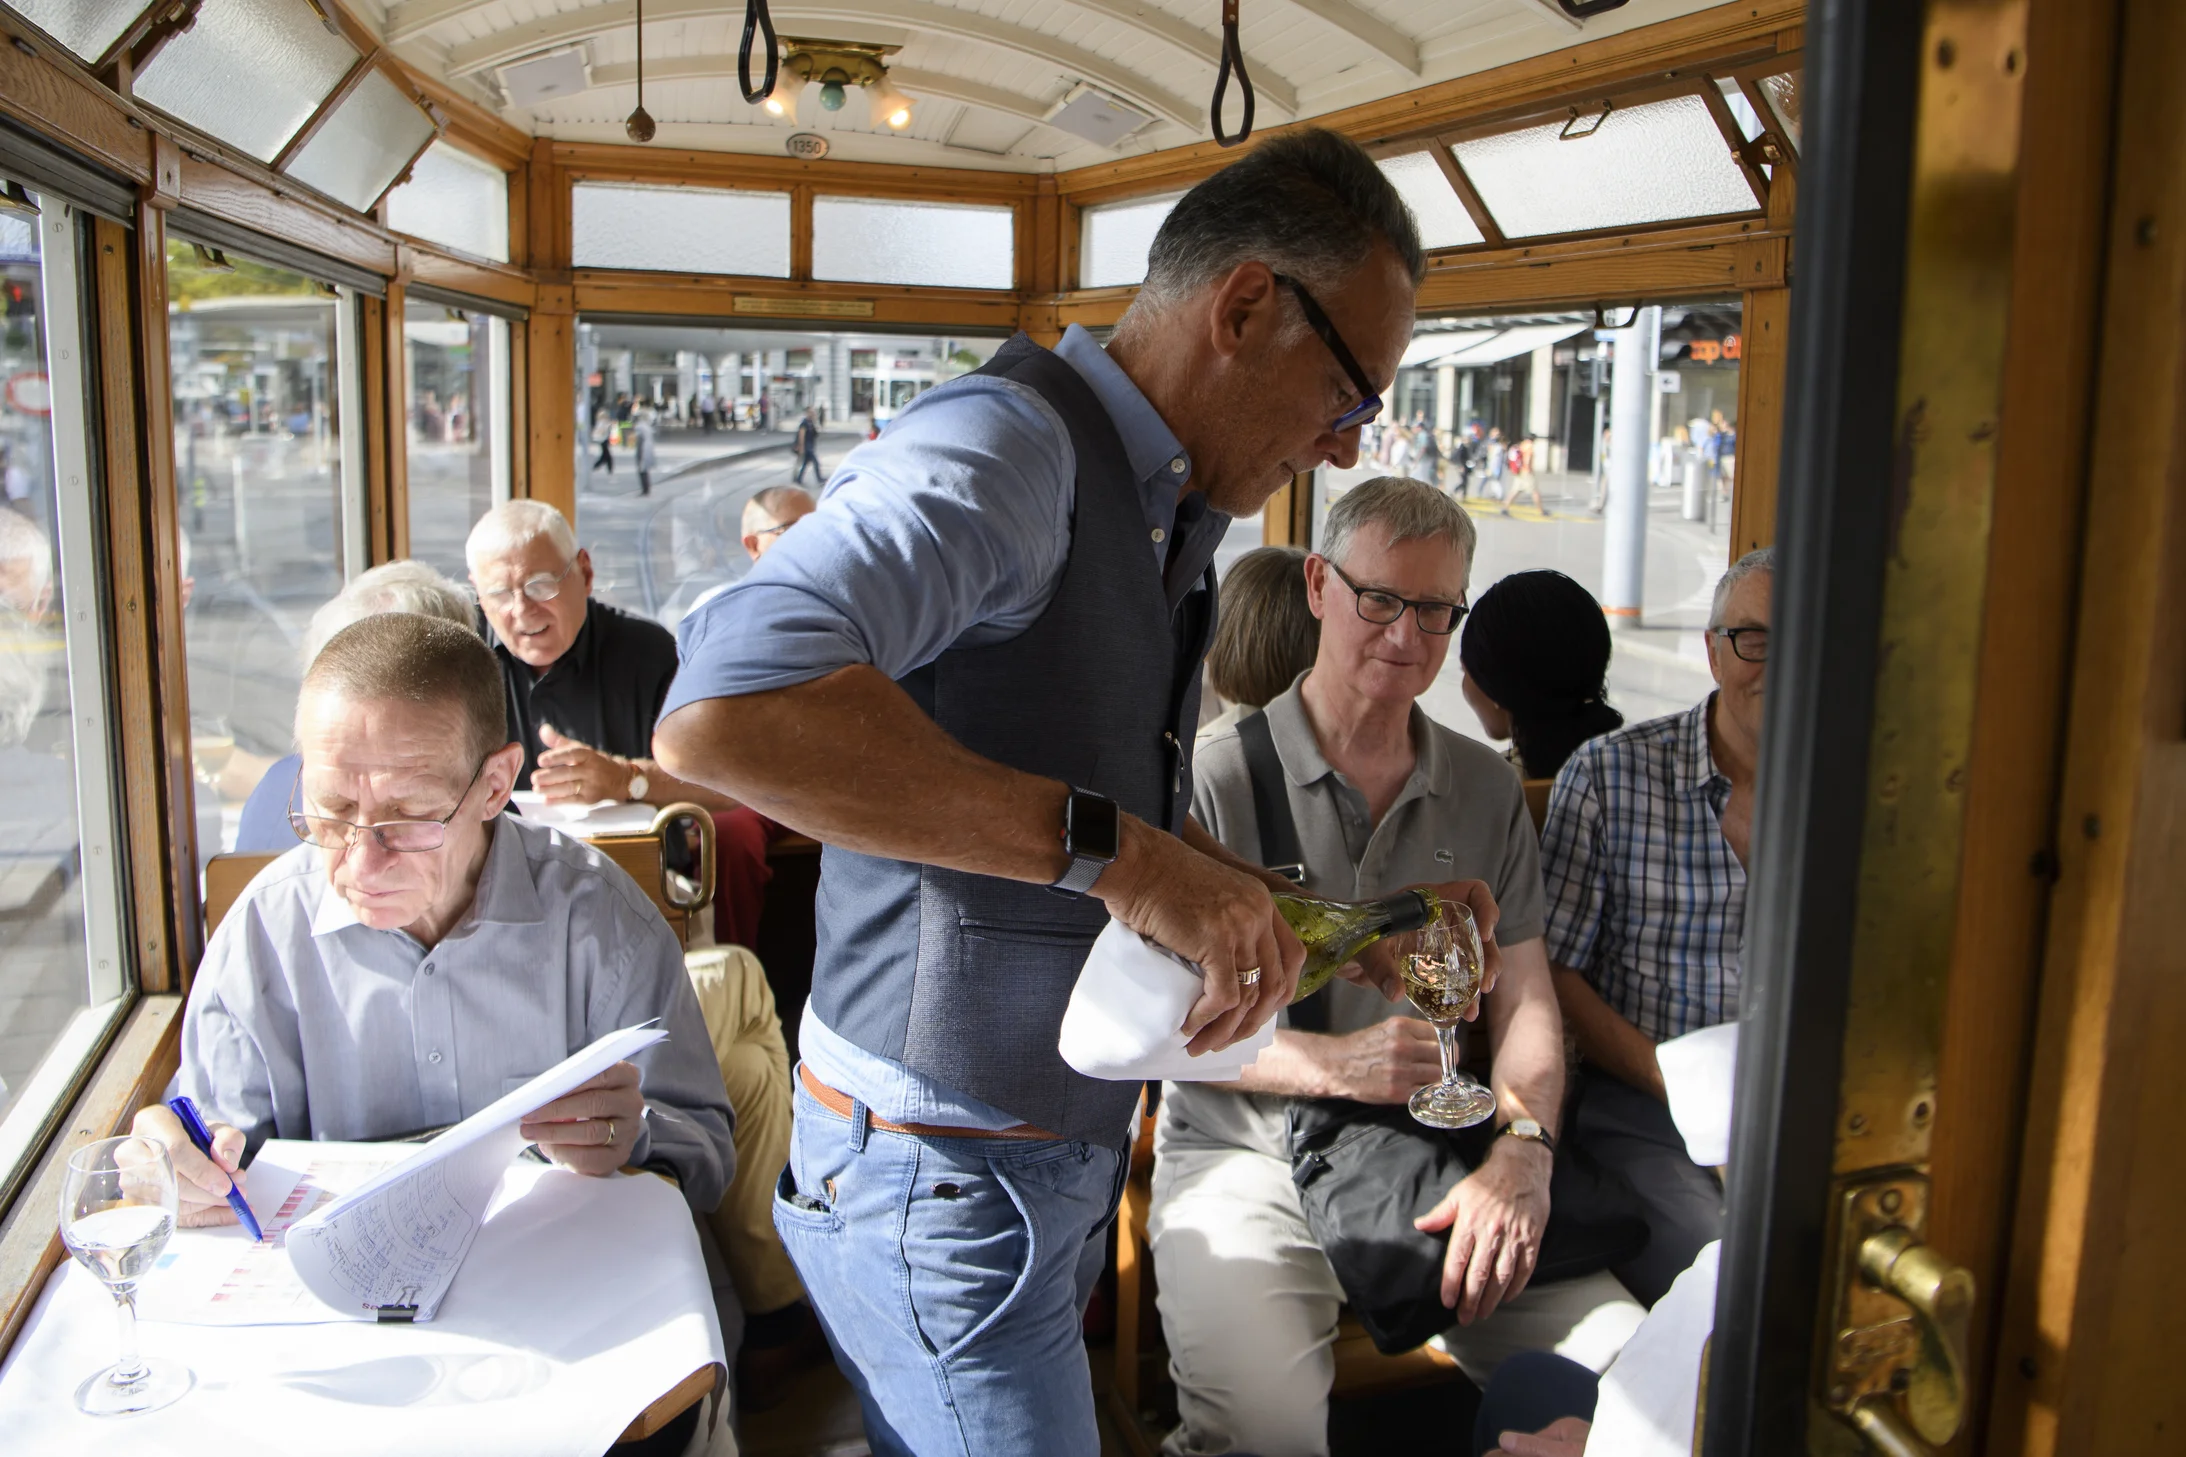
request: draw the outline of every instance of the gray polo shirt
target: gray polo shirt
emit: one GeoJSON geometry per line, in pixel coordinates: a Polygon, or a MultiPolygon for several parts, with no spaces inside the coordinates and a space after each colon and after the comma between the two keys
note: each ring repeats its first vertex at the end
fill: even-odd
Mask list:
{"type": "MultiPolygon", "coordinates": [[[[1433,721],[1415,703],[1410,716],[1416,759],[1413,771],[1378,825],[1370,823],[1366,796],[1323,756],[1299,695],[1303,677],[1266,708],[1306,869],[1305,891],[1335,900],[1373,899],[1414,884],[1478,878],[1490,886],[1501,914],[1495,938],[1506,947],[1541,937],[1546,923],[1537,838],[1514,767],[1494,751],[1433,721]]],[[[1170,1084],[1164,1092],[1168,1136],[1253,1148],[1287,1159],[1283,1098],[1230,1092],[1225,1084],[1170,1084]]],[[[1259,828],[1241,739],[1233,726],[1206,742],[1194,756],[1194,817],[1227,848],[1256,862],[1261,860],[1259,828]]],[[[1339,979],[1328,987],[1331,1032],[1351,1032],[1393,1015],[1416,1015],[1408,1002],[1390,1003],[1374,991],[1339,979]]]]}

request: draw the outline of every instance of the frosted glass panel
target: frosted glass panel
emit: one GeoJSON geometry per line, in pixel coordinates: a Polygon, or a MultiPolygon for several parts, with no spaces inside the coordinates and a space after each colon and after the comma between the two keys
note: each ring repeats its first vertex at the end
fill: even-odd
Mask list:
{"type": "Polygon", "coordinates": [[[1380,160],[1378,165],[1405,200],[1417,220],[1423,248],[1432,249],[1480,244],[1485,239],[1432,155],[1426,152],[1414,152],[1380,160]]]}
{"type": "Polygon", "coordinates": [[[1704,101],[1692,95],[1612,111],[1592,134],[1560,140],[1561,121],[1455,144],[1457,160],[1506,236],[1516,238],[1757,211],[1760,206],[1704,101]]]}
{"type": "Polygon", "coordinates": [[[268,163],[357,62],[358,53],[302,0],[214,0],[202,7],[194,25],[165,44],[135,82],[134,96],[268,163]]]}
{"type": "Polygon", "coordinates": [[[1080,257],[1080,286],[1088,288],[1133,285],[1142,282],[1147,272],[1150,249],[1161,225],[1182,195],[1178,194],[1089,207],[1083,212],[1080,257]]]}
{"type": "Polygon", "coordinates": [[[499,167],[437,140],[416,161],[410,179],[386,194],[388,226],[394,230],[505,263],[509,257],[508,179],[499,167]]]}
{"type": "Polygon", "coordinates": [[[1008,207],[865,201],[821,196],[814,203],[814,278],[867,283],[1006,289],[1014,282],[1014,210],[1008,207]]]}
{"type": "Polygon", "coordinates": [[[369,208],[436,131],[434,120],[384,72],[375,69],[349,94],[285,169],[291,176],[360,211],[369,208]]]}
{"type": "Polygon", "coordinates": [[[1801,117],[1800,72],[1794,71],[1761,78],[1760,87],[1794,149],[1801,146],[1801,117]]]}
{"type": "Polygon", "coordinates": [[[756,192],[578,183],[572,190],[572,253],[575,266],[782,277],[789,276],[790,196],[785,192],[756,192]]]}
{"type": "Polygon", "coordinates": [[[13,8],[84,60],[94,61],[106,52],[137,16],[147,8],[148,0],[13,0],[13,8]]]}

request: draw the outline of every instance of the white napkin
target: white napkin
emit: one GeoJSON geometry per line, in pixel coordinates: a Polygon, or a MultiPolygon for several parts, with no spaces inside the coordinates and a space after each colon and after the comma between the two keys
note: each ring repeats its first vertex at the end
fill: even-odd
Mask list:
{"type": "Polygon", "coordinates": [[[1702,1353],[1712,1329],[1721,1241],[1708,1243],[1657,1304],[1601,1378],[1599,1396],[1585,1450],[1622,1457],[1690,1457],[1693,1441],[1702,1353]]]}
{"type": "Polygon", "coordinates": [[[1194,1057],[1184,1051],[1183,1021],[1201,994],[1202,976],[1197,967],[1112,920],[1094,944],[1081,971],[1062,1022],[1058,1051],[1068,1064],[1085,1076],[1109,1080],[1234,1081],[1274,1039],[1275,1019],[1271,1019],[1256,1035],[1227,1048],[1194,1057]]]}
{"type": "Polygon", "coordinates": [[[1693,1162],[1706,1169],[1729,1163],[1734,1079],[1738,1041],[1738,1023],[1727,1022],[1678,1037],[1657,1046],[1657,1057],[1665,1085],[1671,1115],[1693,1162]]]}

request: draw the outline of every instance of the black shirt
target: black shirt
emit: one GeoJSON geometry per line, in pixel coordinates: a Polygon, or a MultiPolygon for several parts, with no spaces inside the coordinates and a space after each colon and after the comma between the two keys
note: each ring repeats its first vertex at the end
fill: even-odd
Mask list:
{"type": "Polygon", "coordinates": [[[653,621],[623,611],[595,599],[588,601],[586,619],[567,652],[540,675],[488,633],[505,678],[510,739],[524,744],[527,756],[516,787],[528,790],[542,745],[537,729],[542,722],[598,750],[623,757],[650,757],[652,732],[678,666],[677,649],[673,633],[653,621]]]}

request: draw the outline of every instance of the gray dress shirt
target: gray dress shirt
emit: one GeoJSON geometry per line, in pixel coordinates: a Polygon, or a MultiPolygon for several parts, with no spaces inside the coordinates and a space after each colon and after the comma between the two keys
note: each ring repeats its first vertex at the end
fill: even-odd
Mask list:
{"type": "Polygon", "coordinates": [[[734,1174],[733,1115],[676,937],[638,886],[598,851],[551,828],[503,815],[496,820],[471,907],[453,931],[429,949],[408,934],[363,926],[328,882],[318,848],[299,844],[255,877],[211,938],[188,999],[176,1085],[214,1119],[241,1129],[253,1150],[267,1137],[345,1141],[382,1139],[460,1121],[608,1032],[659,1018],[669,1039],[636,1055],[649,1114],[627,1161],[673,1173],[694,1210],[712,1211],[734,1174]]]}

